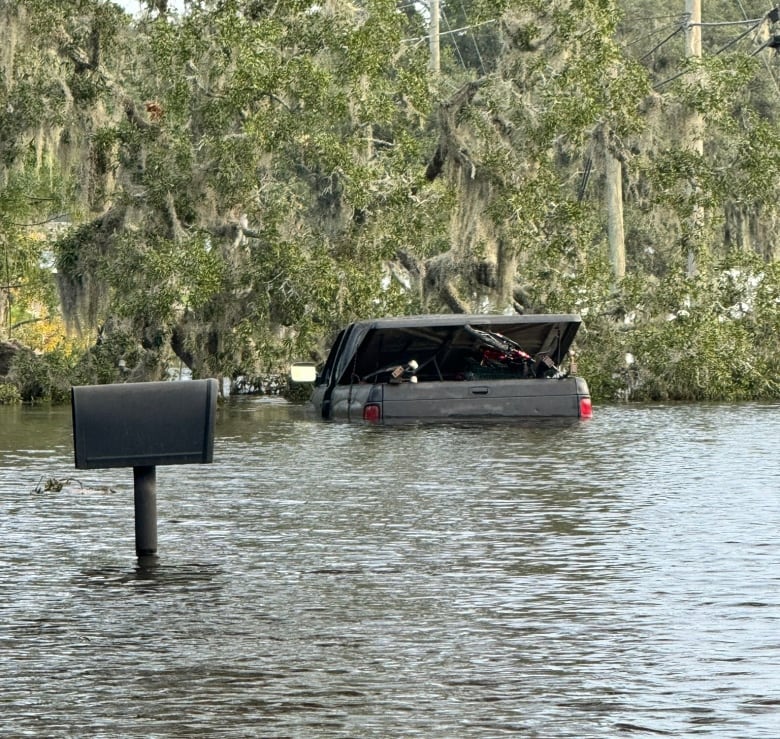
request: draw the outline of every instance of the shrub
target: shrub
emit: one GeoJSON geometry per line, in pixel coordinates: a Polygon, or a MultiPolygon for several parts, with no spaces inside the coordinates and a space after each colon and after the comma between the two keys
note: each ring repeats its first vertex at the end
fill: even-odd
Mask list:
{"type": "Polygon", "coordinates": [[[64,403],[69,401],[74,359],[66,352],[57,350],[44,354],[38,354],[26,347],[18,352],[13,361],[8,379],[15,387],[20,399],[25,402],[50,401],[56,403],[64,403]]]}
{"type": "Polygon", "coordinates": [[[0,405],[12,405],[21,402],[21,397],[17,387],[9,381],[0,379],[0,405]]]}
{"type": "Polygon", "coordinates": [[[613,304],[599,306],[585,322],[585,328],[578,342],[580,349],[580,373],[588,379],[594,399],[603,401],[620,400],[648,401],[667,400],[704,401],[722,400],[729,401],[770,399],[780,396],[780,360],[776,338],[780,333],[780,271],[771,265],[753,264],[739,267],[725,262],[693,279],[671,276],[659,282],[649,282],[643,288],[625,282],[623,292],[612,297],[613,304]]]}
{"type": "Polygon", "coordinates": [[[45,360],[30,349],[24,348],[17,353],[12,363],[9,378],[15,385],[22,400],[26,402],[33,402],[50,398],[51,388],[51,380],[49,367],[45,360]]]}

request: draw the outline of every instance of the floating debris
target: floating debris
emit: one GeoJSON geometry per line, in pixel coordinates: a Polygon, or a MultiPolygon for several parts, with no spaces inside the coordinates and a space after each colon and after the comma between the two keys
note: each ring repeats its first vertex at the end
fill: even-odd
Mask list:
{"type": "Polygon", "coordinates": [[[63,488],[71,484],[76,483],[83,491],[83,485],[79,480],[68,478],[61,480],[55,477],[51,477],[44,479],[45,476],[41,476],[38,484],[33,490],[33,494],[39,494],[51,492],[61,492],[63,488]]]}

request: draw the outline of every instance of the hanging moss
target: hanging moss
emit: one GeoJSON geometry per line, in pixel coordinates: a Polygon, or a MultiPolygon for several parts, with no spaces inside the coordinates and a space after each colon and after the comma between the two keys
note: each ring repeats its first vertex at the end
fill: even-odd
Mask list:
{"type": "Polygon", "coordinates": [[[125,214],[124,209],[115,209],[104,216],[74,229],[54,243],[57,274],[57,282],[64,317],[69,328],[80,334],[97,326],[102,312],[106,309],[109,299],[107,287],[101,276],[105,259],[109,255],[122,227],[125,214]]]}

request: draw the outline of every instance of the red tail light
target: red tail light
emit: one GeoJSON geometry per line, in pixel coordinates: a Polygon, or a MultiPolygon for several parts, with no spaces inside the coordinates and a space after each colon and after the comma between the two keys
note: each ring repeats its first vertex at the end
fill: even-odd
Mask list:
{"type": "Polygon", "coordinates": [[[579,417],[585,419],[591,419],[593,414],[592,409],[592,403],[590,397],[581,397],[579,400],[579,417]]]}
{"type": "Polygon", "coordinates": [[[363,420],[370,422],[379,422],[381,419],[381,405],[374,403],[366,403],[363,408],[363,420]]]}

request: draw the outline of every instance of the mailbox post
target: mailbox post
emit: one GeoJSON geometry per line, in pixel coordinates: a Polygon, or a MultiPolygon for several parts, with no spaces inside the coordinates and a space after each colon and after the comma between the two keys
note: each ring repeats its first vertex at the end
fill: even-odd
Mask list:
{"type": "Polygon", "coordinates": [[[156,465],[168,464],[211,463],[213,458],[213,441],[218,385],[215,379],[184,382],[157,382],[72,387],[72,405],[75,463],[77,469],[133,467],[134,477],[135,535],[137,557],[142,558],[157,556],[156,465]]]}
{"type": "Polygon", "coordinates": [[[135,522],[135,535],[137,556],[142,557],[155,556],[157,549],[157,524],[156,501],[156,466],[137,466],[133,468],[134,474],[134,500],[135,522]]]}

